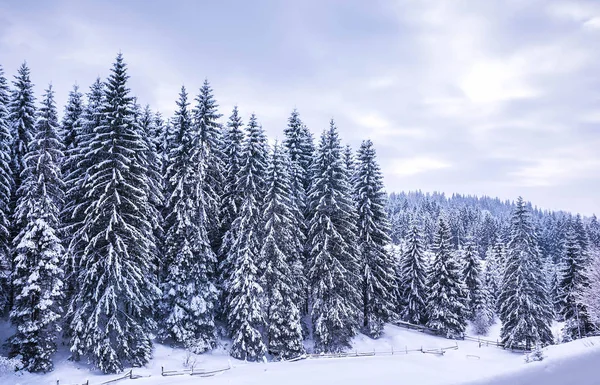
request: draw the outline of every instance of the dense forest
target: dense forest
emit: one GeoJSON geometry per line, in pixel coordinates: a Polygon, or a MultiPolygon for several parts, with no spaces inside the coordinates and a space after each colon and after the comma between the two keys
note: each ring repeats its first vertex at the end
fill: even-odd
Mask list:
{"type": "Polygon", "coordinates": [[[128,87],[129,76],[123,56],[119,53],[107,79],[96,79],[85,94],[75,85],[60,120],[51,85],[41,95],[35,96],[28,66],[23,64],[10,84],[0,67],[0,307],[16,333],[6,342],[8,356],[19,358],[24,371],[49,372],[59,343],[68,346],[73,360],[86,360],[105,373],[120,372],[126,365],[141,366],[151,359],[154,340],[202,354],[228,338],[232,357],[249,361],[289,359],[304,353],[307,348],[317,352],[337,352],[349,348],[351,339],[358,331],[378,339],[386,322],[399,320],[426,325],[447,338],[461,338],[470,321],[482,335],[493,322],[502,322],[502,342],[509,347],[533,347],[592,335],[599,323],[600,229],[597,219],[561,212],[540,211],[521,198],[509,203],[490,198],[415,192],[386,194],[373,142],[365,140],[356,151],[343,144],[333,119],[316,140],[295,109],[291,113],[281,141],[270,144],[256,114],[243,117],[236,106],[224,119],[208,80],[193,97],[184,86],[172,99],[177,111],[171,118],[139,105],[128,87]],[[559,341],[554,340],[549,327],[555,319],[566,323],[559,341]]]}

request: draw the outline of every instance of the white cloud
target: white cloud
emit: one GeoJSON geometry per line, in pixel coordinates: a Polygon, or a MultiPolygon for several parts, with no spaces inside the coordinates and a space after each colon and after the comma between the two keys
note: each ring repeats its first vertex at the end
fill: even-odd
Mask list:
{"type": "Polygon", "coordinates": [[[482,60],[484,61],[475,62],[467,72],[460,83],[460,87],[471,102],[477,103],[487,103],[515,99],[535,97],[538,93],[533,87],[529,86],[523,78],[522,69],[513,62],[502,60],[482,60]]]}
{"type": "Polygon", "coordinates": [[[431,157],[425,156],[415,156],[417,157],[396,159],[392,160],[388,168],[390,173],[399,176],[411,176],[437,170],[450,168],[451,164],[445,161],[431,157]]]}
{"type": "Polygon", "coordinates": [[[550,157],[546,156],[531,160],[529,165],[512,172],[509,175],[516,178],[515,181],[517,185],[535,187],[545,187],[561,185],[574,180],[591,177],[589,175],[594,175],[600,167],[600,157],[584,148],[573,148],[555,153],[550,157]]]}
{"type": "Polygon", "coordinates": [[[557,18],[583,23],[585,24],[587,21],[591,20],[600,15],[600,7],[596,0],[589,1],[581,0],[583,1],[572,0],[570,1],[566,1],[550,2],[546,9],[549,13],[551,15],[557,18]]]}
{"type": "Polygon", "coordinates": [[[584,27],[585,28],[593,30],[597,30],[600,29],[600,16],[595,16],[597,17],[590,18],[589,20],[585,21],[583,25],[584,27]]]}

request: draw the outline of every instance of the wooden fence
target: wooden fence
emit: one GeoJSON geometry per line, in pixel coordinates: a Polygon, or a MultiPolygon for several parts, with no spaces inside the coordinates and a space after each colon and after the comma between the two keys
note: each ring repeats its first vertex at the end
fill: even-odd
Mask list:
{"type": "MultiPolygon", "coordinates": [[[[133,369],[129,371],[116,378],[103,382],[96,384],[97,385],[107,385],[112,384],[125,379],[136,379],[145,377],[149,377],[150,376],[137,375],[133,373],[133,369]]],[[[90,385],[89,380],[87,380],[83,383],[71,384],[60,383],[60,380],[56,380],[56,385],[90,385]]]]}
{"type": "MultiPolygon", "coordinates": [[[[505,347],[505,345],[496,340],[496,341],[489,340],[483,339],[479,337],[475,337],[464,335],[460,339],[468,341],[479,342],[479,347],[486,346],[492,346],[497,347],[515,352],[528,352],[532,351],[524,346],[517,346],[505,347]]],[[[416,330],[430,334],[439,335],[439,333],[435,330],[422,325],[417,325],[402,321],[393,321],[391,323],[397,326],[405,328],[411,330],[416,330]]]]}
{"type": "Polygon", "coordinates": [[[459,349],[457,344],[453,346],[441,348],[413,348],[409,349],[406,346],[404,349],[391,347],[390,350],[378,350],[360,352],[356,350],[355,351],[332,353],[307,353],[297,357],[285,361],[287,362],[293,362],[305,359],[341,358],[353,358],[357,357],[380,356],[405,355],[411,353],[416,353],[418,352],[426,354],[444,355],[446,351],[459,349]]]}
{"type": "Polygon", "coordinates": [[[229,364],[227,368],[215,369],[208,370],[206,369],[197,369],[193,367],[189,369],[175,370],[165,370],[164,367],[161,367],[161,376],[170,376],[187,375],[203,377],[208,377],[216,375],[216,374],[224,372],[231,369],[231,364],[229,364]]]}

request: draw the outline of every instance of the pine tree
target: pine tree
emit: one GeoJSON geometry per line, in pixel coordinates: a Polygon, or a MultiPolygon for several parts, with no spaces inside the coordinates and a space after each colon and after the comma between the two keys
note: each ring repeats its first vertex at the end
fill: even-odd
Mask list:
{"type": "Polygon", "coordinates": [[[422,237],[420,229],[415,222],[410,227],[406,248],[402,254],[399,264],[399,281],[398,300],[400,304],[400,313],[403,320],[410,323],[421,324],[426,320],[427,313],[426,309],[427,289],[427,275],[424,257],[424,247],[422,243],[422,237]]]}
{"type": "Polygon", "coordinates": [[[147,104],[136,121],[140,130],[144,144],[143,158],[146,175],[148,189],[146,193],[149,198],[150,208],[149,218],[153,231],[153,235],[155,242],[154,250],[150,252],[157,257],[153,262],[156,275],[160,277],[161,265],[162,262],[159,256],[164,255],[163,248],[163,242],[164,238],[163,229],[163,219],[162,215],[164,210],[163,203],[164,202],[163,191],[164,184],[162,171],[163,167],[162,162],[162,158],[157,151],[158,142],[155,116],[147,104]]]}
{"type": "Polygon", "coordinates": [[[159,155],[161,159],[161,163],[163,167],[163,176],[166,171],[168,152],[171,146],[170,147],[169,141],[172,134],[171,130],[170,122],[164,120],[162,115],[160,112],[156,112],[154,116],[154,132],[153,137],[156,144],[156,150],[159,155]]]}
{"type": "Polygon", "coordinates": [[[262,339],[261,330],[265,324],[261,306],[261,298],[263,294],[258,267],[263,261],[258,260],[263,238],[261,226],[261,204],[266,192],[266,179],[268,148],[267,139],[262,128],[258,124],[254,113],[250,118],[247,128],[247,136],[245,140],[242,164],[237,177],[237,188],[242,194],[242,202],[239,213],[225,237],[223,247],[228,253],[223,265],[225,276],[229,277],[225,284],[225,289],[228,293],[226,300],[226,310],[229,327],[233,339],[230,354],[235,358],[253,361],[262,359],[267,351],[262,339]]]}
{"type": "Polygon", "coordinates": [[[484,273],[484,278],[486,286],[487,286],[493,302],[495,304],[494,309],[498,308],[497,301],[502,281],[506,256],[505,255],[505,245],[498,239],[488,251],[484,273]]]}
{"type": "MultiPolygon", "coordinates": [[[[77,154],[81,149],[81,143],[83,132],[83,125],[85,121],[84,117],[85,107],[83,101],[83,95],[79,90],[78,86],[75,84],[69,94],[68,100],[64,111],[64,115],[61,126],[61,135],[63,146],[63,150],[65,157],[61,169],[65,184],[65,193],[73,186],[68,176],[80,172],[78,163],[79,158],[77,154]]],[[[65,223],[68,224],[70,218],[63,218],[65,223]]],[[[66,203],[68,208],[71,203],[66,203]]],[[[69,234],[68,231],[65,235],[69,234]]],[[[70,195],[68,198],[72,198],[70,195]]]]}
{"type": "Polygon", "coordinates": [[[290,161],[282,146],[276,143],[273,149],[271,160],[267,173],[267,184],[268,188],[263,211],[264,233],[264,240],[259,259],[265,263],[265,273],[262,281],[265,289],[268,350],[274,356],[279,359],[287,359],[298,356],[304,353],[302,332],[296,287],[297,283],[294,265],[300,258],[301,238],[295,221],[299,210],[291,195],[291,181],[289,173],[290,161]]]}
{"type": "Polygon", "coordinates": [[[288,120],[288,124],[284,131],[285,138],[283,143],[287,149],[289,154],[290,160],[294,166],[291,173],[292,181],[292,187],[296,192],[296,198],[302,198],[302,192],[307,193],[311,182],[311,175],[310,171],[314,149],[313,139],[311,134],[301,120],[298,111],[294,109],[291,114],[288,120]]]}
{"type": "Polygon", "coordinates": [[[202,156],[206,163],[207,169],[203,186],[205,199],[205,211],[209,222],[207,226],[208,235],[215,254],[219,249],[222,237],[219,220],[220,218],[219,212],[223,188],[224,160],[222,140],[221,125],[218,121],[222,115],[217,112],[218,105],[213,95],[213,91],[207,79],[205,80],[196,99],[197,104],[193,111],[194,125],[204,153],[202,156]]]}
{"type": "Polygon", "coordinates": [[[309,205],[310,217],[309,236],[310,258],[308,278],[312,296],[312,307],[311,311],[315,349],[322,352],[337,352],[349,347],[350,339],[354,334],[357,326],[359,307],[361,302],[358,273],[359,266],[356,251],[356,226],[354,220],[351,192],[343,156],[343,151],[335,124],[332,119],[329,129],[324,132],[312,167],[313,182],[309,194],[309,205]]]}
{"type": "Polygon", "coordinates": [[[578,298],[585,307],[590,317],[590,321],[596,326],[596,328],[600,327],[600,253],[593,253],[589,268],[586,273],[586,276],[589,283],[590,284],[583,288],[579,294],[578,298]]]}
{"type": "Polygon", "coordinates": [[[449,338],[460,338],[465,331],[467,310],[463,302],[466,296],[466,287],[461,278],[460,268],[452,252],[450,228],[444,217],[440,216],[438,224],[438,229],[435,235],[433,248],[434,254],[434,259],[429,279],[430,290],[427,302],[429,310],[427,326],[433,329],[449,338]]]}
{"type": "Polygon", "coordinates": [[[73,302],[71,350],[75,359],[84,354],[97,367],[105,373],[112,373],[121,371],[125,362],[135,366],[147,363],[151,355],[152,347],[149,334],[156,324],[151,316],[153,303],[159,294],[152,272],[154,240],[149,216],[151,212],[144,158],[145,145],[139,128],[134,122],[133,100],[127,87],[128,77],[123,57],[119,54],[104,88],[101,125],[96,127],[86,149],[90,157],[84,184],[85,199],[91,203],[86,210],[82,231],[88,240],[80,256],[79,287],[73,302]]]}
{"type": "Polygon", "coordinates": [[[575,339],[585,337],[593,330],[593,326],[589,320],[589,317],[585,308],[580,302],[578,297],[580,292],[586,288],[589,284],[586,274],[588,268],[587,259],[582,249],[576,222],[574,220],[567,233],[564,250],[561,273],[561,278],[558,282],[558,301],[557,305],[559,314],[566,323],[563,333],[567,340],[575,339]]]}
{"type": "Polygon", "coordinates": [[[17,193],[18,197],[15,218],[20,230],[14,241],[15,255],[12,281],[15,293],[14,303],[10,316],[12,324],[16,327],[16,333],[10,340],[13,355],[21,354],[25,369],[34,372],[47,372],[53,369],[52,356],[56,351],[56,341],[60,330],[59,321],[62,312],[61,301],[63,285],[60,261],[64,252],[58,233],[60,227],[59,212],[63,197],[63,185],[60,168],[63,156],[53,90],[50,86],[46,91],[39,114],[36,126],[36,136],[30,144],[24,160],[27,166],[22,174],[23,182],[17,193]]]}
{"type": "Polygon", "coordinates": [[[390,320],[394,313],[395,295],[395,264],[391,254],[386,248],[392,242],[389,237],[390,227],[384,207],[386,197],[380,168],[376,160],[376,154],[371,141],[367,140],[362,142],[361,146],[358,152],[354,188],[358,218],[358,247],[361,266],[363,307],[363,326],[368,335],[377,338],[380,334],[384,323],[390,320]]]}
{"type": "Polygon", "coordinates": [[[499,299],[499,317],[503,324],[501,334],[502,343],[509,348],[523,346],[530,348],[538,343],[547,344],[552,342],[552,336],[550,326],[552,315],[551,305],[549,301],[544,282],[542,263],[536,235],[529,210],[520,196],[516,203],[511,222],[511,239],[508,245],[505,265],[499,299]]]}
{"type": "Polygon", "coordinates": [[[7,80],[4,76],[3,68],[0,65],[0,315],[4,315],[10,303],[10,274],[12,258],[10,254],[10,229],[11,224],[10,219],[12,214],[11,205],[11,195],[14,186],[14,182],[11,167],[11,145],[12,139],[10,127],[8,107],[9,103],[9,90],[7,80]]]}
{"type": "MultiPolygon", "coordinates": [[[[61,137],[62,135],[65,154],[69,154],[74,149],[78,147],[79,136],[81,131],[82,121],[82,117],[84,110],[83,95],[79,90],[78,86],[74,85],[72,90],[69,93],[69,95],[61,127],[61,137]]],[[[63,170],[63,174],[67,174],[69,170],[63,170]]]]}
{"type": "Polygon", "coordinates": [[[586,261],[588,258],[589,240],[588,235],[583,222],[581,215],[577,214],[574,219],[575,220],[570,221],[571,226],[575,232],[576,238],[579,244],[580,249],[583,257],[586,261]]]}
{"type": "MultiPolygon", "coordinates": [[[[104,86],[98,77],[90,88],[87,98],[88,102],[81,116],[81,126],[74,125],[74,136],[77,139],[71,142],[72,147],[65,152],[65,159],[63,169],[67,171],[64,176],[65,186],[65,203],[61,215],[67,249],[63,267],[64,274],[66,302],[69,306],[73,304],[72,299],[78,288],[78,276],[80,263],[79,259],[89,239],[82,229],[87,209],[93,204],[90,197],[86,196],[84,187],[88,179],[87,171],[92,164],[88,150],[95,129],[103,124],[104,117],[102,111],[104,99],[104,86]]],[[[73,314],[73,310],[70,306],[66,313],[67,317],[66,323],[67,327],[66,334],[70,334],[68,317],[73,314]]]]}
{"type": "Polygon", "coordinates": [[[344,148],[344,162],[346,170],[350,179],[352,179],[354,175],[355,171],[356,164],[351,146],[347,144],[344,148]]]}
{"type": "Polygon", "coordinates": [[[36,112],[34,102],[33,85],[30,79],[30,71],[26,63],[23,63],[19,69],[18,73],[13,82],[14,87],[9,107],[12,141],[12,166],[15,191],[21,187],[21,175],[26,167],[25,156],[28,150],[29,144],[33,141],[35,133],[35,120],[36,112]]]}
{"type": "Polygon", "coordinates": [[[303,239],[301,240],[300,259],[295,263],[300,270],[296,272],[297,278],[296,284],[299,300],[302,302],[301,309],[304,314],[308,311],[308,288],[306,279],[309,253],[306,243],[308,235],[308,226],[307,195],[310,184],[310,169],[314,148],[311,135],[307,128],[303,123],[297,110],[295,108],[288,119],[288,124],[284,131],[285,138],[283,144],[287,149],[290,161],[291,192],[291,196],[298,209],[296,221],[296,226],[303,239]]]}
{"type": "Polygon", "coordinates": [[[463,260],[464,262],[462,274],[467,290],[467,295],[466,299],[467,311],[471,319],[475,316],[475,310],[480,304],[485,303],[484,299],[482,297],[482,291],[481,268],[477,249],[471,237],[469,237],[464,245],[463,260]]]}
{"type": "Polygon", "coordinates": [[[173,123],[175,135],[174,144],[169,153],[169,165],[167,171],[167,199],[166,236],[165,247],[167,264],[167,275],[163,286],[162,319],[159,337],[185,347],[197,353],[201,353],[215,346],[215,336],[214,313],[217,300],[217,291],[211,280],[212,271],[216,258],[210,246],[206,229],[207,219],[204,210],[204,191],[202,187],[206,167],[200,141],[193,128],[189,113],[186,89],[182,87],[173,123]]]}
{"type": "Polygon", "coordinates": [[[242,194],[238,189],[237,180],[237,176],[241,167],[242,161],[244,135],[242,118],[239,114],[237,106],[235,106],[230,117],[224,134],[222,151],[224,156],[225,169],[225,173],[223,185],[223,196],[221,208],[221,231],[225,235],[229,230],[233,221],[238,215],[241,205],[242,194]]]}
{"type": "Polygon", "coordinates": [[[473,324],[475,331],[478,335],[487,335],[489,328],[494,322],[494,313],[495,303],[487,285],[483,284],[479,293],[479,301],[475,305],[473,312],[473,324]]]}
{"type": "Polygon", "coordinates": [[[590,219],[587,229],[588,234],[591,246],[597,249],[600,249],[600,223],[597,218],[595,214],[594,213],[590,219]]]}
{"type": "Polygon", "coordinates": [[[560,298],[559,275],[559,270],[556,266],[551,272],[550,283],[549,299],[552,305],[553,313],[554,317],[553,318],[557,320],[561,318],[560,313],[560,298]]]}

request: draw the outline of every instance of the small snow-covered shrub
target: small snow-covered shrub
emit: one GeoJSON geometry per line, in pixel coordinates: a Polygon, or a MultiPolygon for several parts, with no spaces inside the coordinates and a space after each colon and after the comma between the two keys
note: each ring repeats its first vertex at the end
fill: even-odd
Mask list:
{"type": "Polygon", "coordinates": [[[20,357],[21,356],[18,356],[14,358],[9,358],[1,356],[0,357],[0,375],[4,374],[13,373],[13,372],[18,371],[22,369],[22,363],[20,357]]]}
{"type": "Polygon", "coordinates": [[[183,366],[186,368],[193,368],[196,362],[196,356],[192,351],[188,350],[186,350],[186,354],[184,358],[183,366]]]}
{"type": "Polygon", "coordinates": [[[526,355],[525,362],[528,363],[536,361],[542,361],[545,357],[543,353],[543,349],[542,349],[541,345],[537,344],[534,350],[526,355]]]}
{"type": "Polygon", "coordinates": [[[475,315],[473,319],[473,327],[475,334],[480,335],[487,335],[491,325],[491,321],[488,315],[481,311],[476,311],[475,315]]]}

